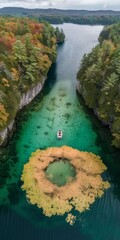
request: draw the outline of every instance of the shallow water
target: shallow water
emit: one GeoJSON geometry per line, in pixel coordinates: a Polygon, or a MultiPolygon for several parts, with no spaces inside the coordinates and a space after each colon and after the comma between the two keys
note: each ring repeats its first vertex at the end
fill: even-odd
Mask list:
{"type": "Polygon", "coordinates": [[[61,186],[65,185],[69,181],[73,181],[71,180],[75,178],[76,174],[75,168],[71,165],[69,161],[65,159],[66,160],[61,160],[57,159],[59,160],[55,161],[48,166],[45,172],[46,172],[46,177],[47,175],[48,180],[60,187],[61,186]]]}
{"type": "Polygon", "coordinates": [[[108,128],[102,126],[90,110],[88,110],[81,98],[76,93],[76,76],[83,54],[89,52],[97,43],[97,38],[103,26],[84,26],[72,24],[59,25],[63,28],[66,35],[66,40],[65,44],[58,47],[58,56],[56,64],[53,65],[50,71],[42,93],[28,106],[19,114],[18,118],[19,122],[17,126],[16,133],[6,148],[1,150],[0,155],[0,207],[0,239],[3,240],[62,240],[107,240],[120,240],[120,161],[120,151],[110,146],[111,137],[108,128]],[[65,221],[65,216],[61,217],[57,216],[50,218],[44,216],[41,209],[31,205],[26,199],[25,193],[21,189],[22,183],[20,179],[23,167],[27,161],[32,152],[38,148],[42,149],[53,146],[61,146],[66,145],[79,149],[92,152],[101,156],[108,168],[107,172],[103,174],[104,179],[111,181],[111,188],[107,190],[102,198],[96,200],[94,204],[90,207],[90,211],[87,211],[81,214],[77,213],[77,220],[74,226],[69,226],[65,221]],[[63,139],[56,139],[56,133],[58,129],[63,129],[63,139]]]}

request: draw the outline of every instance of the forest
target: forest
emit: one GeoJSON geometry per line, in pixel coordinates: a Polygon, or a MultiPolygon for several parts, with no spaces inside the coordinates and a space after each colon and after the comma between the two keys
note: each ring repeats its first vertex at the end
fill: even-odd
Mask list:
{"type": "Polygon", "coordinates": [[[104,124],[109,126],[113,137],[112,144],[120,149],[120,23],[112,25],[104,27],[104,28],[99,37],[99,42],[97,46],[93,48],[91,52],[83,57],[79,71],[77,75],[79,82],[78,90],[83,97],[87,106],[95,111],[94,112],[102,122],[104,124]]]}
{"type": "Polygon", "coordinates": [[[100,24],[104,25],[108,25],[119,22],[120,20],[120,11],[102,10],[95,11],[81,10],[73,10],[51,9],[53,8],[45,9],[31,9],[15,7],[5,7],[0,9],[0,13],[1,15],[16,16],[26,16],[32,18],[37,18],[40,22],[44,20],[45,20],[52,24],[72,23],[77,24],[86,24],[95,25],[100,24]]]}
{"type": "Polygon", "coordinates": [[[90,25],[109,25],[114,23],[118,23],[116,22],[120,21],[120,16],[118,15],[114,16],[113,14],[113,16],[109,15],[97,15],[99,16],[95,15],[96,16],[92,15],[87,15],[87,14],[85,15],[74,16],[64,15],[43,15],[39,17],[39,21],[41,22],[41,21],[45,20],[52,24],[56,24],[71,23],[77,24],[90,25]]]}
{"type": "Polygon", "coordinates": [[[48,71],[52,63],[56,61],[56,43],[61,43],[65,37],[63,31],[58,29],[59,28],[54,29],[50,24],[46,23],[40,23],[36,20],[32,20],[27,18],[7,17],[0,17],[0,80],[0,131],[2,130],[14,119],[19,108],[20,99],[23,93],[27,93],[28,90],[33,87],[45,77],[46,78],[48,71]]]}

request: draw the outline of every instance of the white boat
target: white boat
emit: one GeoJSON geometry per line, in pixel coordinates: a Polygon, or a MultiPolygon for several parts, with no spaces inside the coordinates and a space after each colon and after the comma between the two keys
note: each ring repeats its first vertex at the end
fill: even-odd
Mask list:
{"type": "Polygon", "coordinates": [[[57,133],[57,138],[60,139],[63,137],[63,133],[62,130],[58,130],[57,133]]]}

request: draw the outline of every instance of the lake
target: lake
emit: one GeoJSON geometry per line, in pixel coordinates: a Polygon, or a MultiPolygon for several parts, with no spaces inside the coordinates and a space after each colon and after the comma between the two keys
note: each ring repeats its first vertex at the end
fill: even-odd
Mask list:
{"type": "Polygon", "coordinates": [[[0,240],[62,240],[119,240],[120,238],[120,151],[110,145],[111,139],[111,135],[108,128],[102,125],[89,109],[85,106],[83,101],[76,91],[76,83],[77,85],[76,75],[80,65],[80,62],[84,54],[90,52],[93,47],[98,43],[98,38],[99,34],[103,28],[102,26],[93,26],[70,24],[59,25],[64,31],[67,39],[63,45],[59,45],[57,49],[58,55],[56,63],[50,69],[47,80],[41,93],[36,97],[32,103],[24,108],[18,115],[18,122],[16,132],[10,141],[7,147],[1,149],[0,154],[0,234],[0,240]],[[43,149],[54,146],[61,146],[67,145],[80,150],[92,152],[101,156],[108,169],[103,175],[104,179],[109,181],[111,186],[100,199],[96,199],[95,203],[89,209],[83,213],[76,213],[77,219],[75,224],[71,227],[65,220],[65,216],[55,216],[50,218],[43,215],[42,210],[32,205],[27,201],[25,193],[21,189],[22,183],[20,179],[22,174],[23,166],[28,160],[32,152],[39,148],[43,149]],[[59,140],[56,135],[58,129],[63,130],[63,138],[59,140]]]}

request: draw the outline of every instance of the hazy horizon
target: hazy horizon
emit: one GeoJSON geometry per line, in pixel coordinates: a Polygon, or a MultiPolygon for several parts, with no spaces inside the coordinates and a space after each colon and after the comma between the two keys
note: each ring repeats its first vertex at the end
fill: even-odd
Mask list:
{"type": "Polygon", "coordinates": [[[50,7],[44,7],[46,8],[41,7],[37,7],[33,8],[35,7],[30,8],[30,7],[16,6],[7,6],[3,7],[0,7],[0,9],[7,8],[14,8],[29,9],[30,10],[34,9],[38,9],[42,10],[40,9],[46,10],[44,9],[48,10],[46,9],[57,10],[67,10],[82,11],[113,11],[117,12],[120,11],[120,10],[108,9],[89,9],[85,8],[87,9],[83,8],[84,9],[80,8],[82,9],[68,8],[64,8],[50,7]]]}
{"type": "Polygon", "coordinates": [[[115,1],[109,0],[84,0],[80,1],[78,0],[74,0],[74,2],[71,0],[20,0],[22,1],[16,0],[0,0],[0,8],[7,7],[18,7],[32,9],[38,8],[39,9],[46,9],[48,8],[66,10],[89,10],[93,11],[100,10],[109,10],[120,11],[120,0],[113,0],[115,1]]]}

